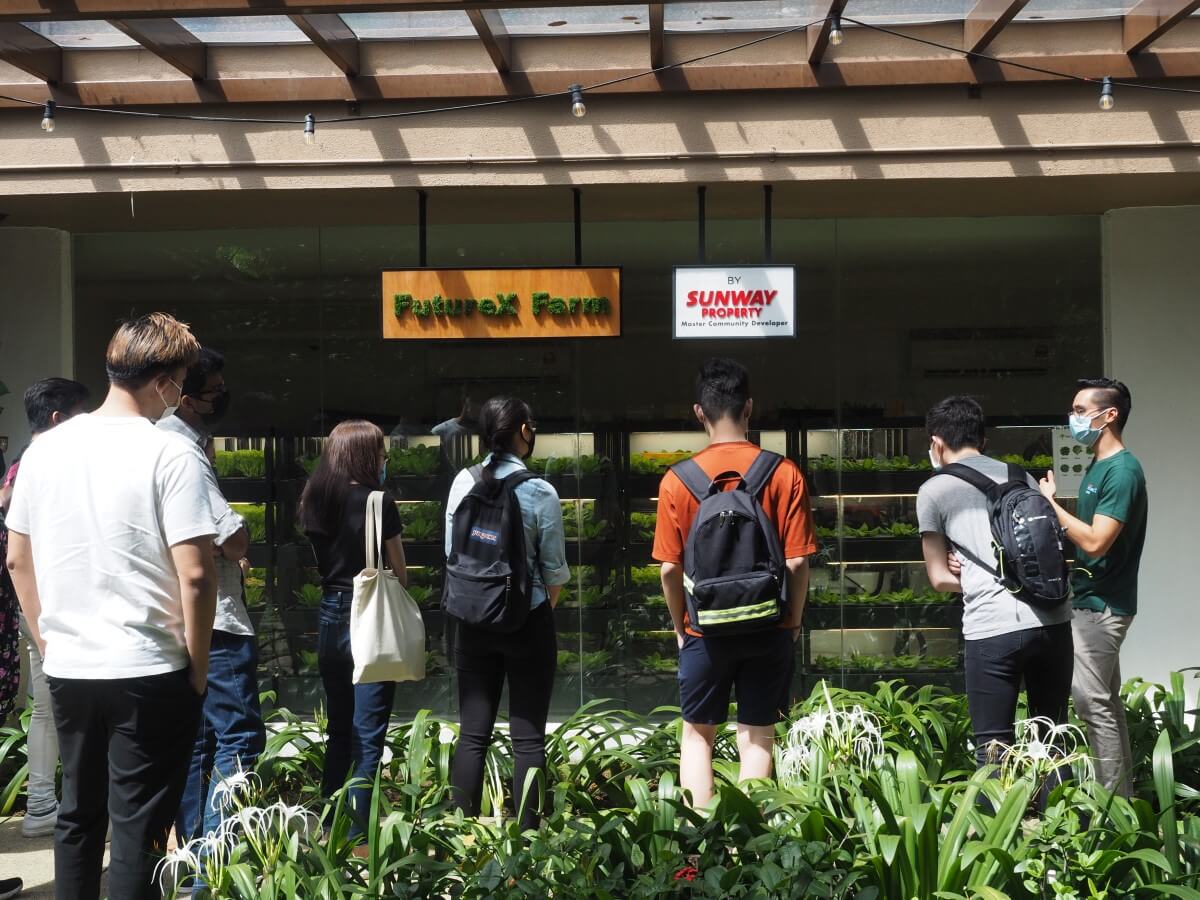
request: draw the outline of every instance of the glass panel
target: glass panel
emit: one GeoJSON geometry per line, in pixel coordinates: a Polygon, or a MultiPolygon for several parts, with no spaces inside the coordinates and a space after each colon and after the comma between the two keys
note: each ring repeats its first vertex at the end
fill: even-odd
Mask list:
{"type": "Polygon", "coordinates": [[[643,5],[614,5],[610,6],[537,8],[527,9],[502,9],[500,14],[506,29],[513,35],[589,34],[599,34],[629,32],[640,32],[648,30],[647,19],[647,7],[643,5]]]}
{"type": "Polygon", "coordinates": [[[139,46],[135,41],[105,21],[99,20],[28,22],[23,24],[61,47],[74,49],[85,48],[114,48],[139,46]]]}
{"type": "Polygon", "coordinates": [[[1026,20],[1035,20],[1109,18],[1121,16],[1132,8],[1136,0],[1031,0],[1025,8],[1015,17],[1017,21],[1026,20]]]}
{"type": "Polygon", "coordinates": [[[465,11],[454,10],[450,11],[433,11],[385,13],[342,13],[342,20],[361,40],[382,40],[416,38],[478,37],[465,11]]]}
{"type": "MultiPolygon", "coordinates": [[[[162,306],[189,321],[202,340],[224,351],[235,401],[221,426],[218,465],[230,498],[242,504],[255,532],[247,596],[261,635],[264,683],[296,710],[313,709],[323,695],[315,670],[317,587],[311,549],[295,527],[295,501],[330,427],[347,417],[367,417],[388,434],[390,488],[401,504],[414,595],[426,613],[429,678],[397,690],[397,714],[428,708],[452,716],[456,702],[441,610],[442,508],[452,475],[482,450],[473,434],[443,441],[432,431],[502,391],[528,399],[540,424],[535,461],[564,504],[571,578],[556,612],[560,657],[552,715],[561,720],[589,699],[608,697],[641,712],[678,701],[674,639],[651,549],[659,482],[666,465],[705,446],[692,412],[695,369],[710,354],[740,357],[751,369],[756,414],[750,438],[795,460],[806,472],[821,548],[815,560],[795,689],[804,694],[823,676],[861,687],[881,676],[959,685],[960,605],[930,590],[912,525],[916,490],[929,473],[922,416],[936,399],[962,391],[979,397],[992,421],[989,450],[1039,471],[1052,451],[1048,426],[1061,423],[1075,377],[1102,369],[1099,220],[1093,217],[801,219],[805,193],[776,190],[773,261],[797,266],[798,335],[795,341],[674,341],[671,337],[671,266],[698,260],[695,186],[655,185],[584,190],[584,263],[623,266],[623,337],[588,341],[386,342],[379,339],[379,270],[417,265],[416,225],[249,229],[82,235],[75,238],[77,372],[98,397],[103,389],[103,348],[116,320],[162,306]]],[[[566,266],[574,256],[570,193],[560,187],[486,193],[430,192],[428,262],[438,266],[566,266]]],[[[762,187],[724,183],[709,189],[708,258],[715,264],[763,260],[762,187]]]]}
{"type": "Polygon", "coordinates": [[[176,20],[203,42],[215,44],[250,44],[307,43],[308,39],[287,16],[279,15],[261,16],[231,16],[181,17],[176,20]]]}

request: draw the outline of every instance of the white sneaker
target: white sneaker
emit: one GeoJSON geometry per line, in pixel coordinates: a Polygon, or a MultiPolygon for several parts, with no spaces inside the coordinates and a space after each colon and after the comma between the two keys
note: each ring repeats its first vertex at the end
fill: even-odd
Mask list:
{"type": "Polygon", "coordinates": [[[38,838],[53,835],[56,826],[58,814],[58,805],[48,812],[36,815],[27,813],[22,821],[21,827],[22,835],[27,838],[38,838]]]}

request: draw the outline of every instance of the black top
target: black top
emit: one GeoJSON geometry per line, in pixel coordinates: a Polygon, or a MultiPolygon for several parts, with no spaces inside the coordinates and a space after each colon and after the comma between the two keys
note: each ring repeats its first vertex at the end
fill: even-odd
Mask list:
{"type": "MultiPolygon", "coordinates": [[[[347,495],[337,534],[331,535],[308,532],[316,556],[323,587],[326,591],[352,591],[353,579],[366,567],[365,550],[365,511],[368,498],[373,488],[352,484],[347,495]]],[[[382,515],[382,543],[402,533],[403,528],[399,513],[392,496],[385,491],[382,515]]],[[[381,551],[383,563],[387,562],[381,551]]]]}

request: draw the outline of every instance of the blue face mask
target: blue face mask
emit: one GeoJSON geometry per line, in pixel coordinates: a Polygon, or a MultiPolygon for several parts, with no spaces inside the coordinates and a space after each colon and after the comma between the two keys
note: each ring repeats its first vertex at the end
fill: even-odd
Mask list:
{"type": "Polygon", "coordinates": [[[1069,418],[1069,427],[1074,439],[1085,446],[1090,447],[1096,443],[1105,427],[1095,430],[1091,429],[1091,422],[1108,410],[1102,410],[1090,416],[1073,413],[1069,418]]]}
{"type": "Polygon", "coordinates": [[[387,466],[386,461],[382,466],[379,475],[379,481],[381,485],[386,484],[387,476],[387,466]]]}

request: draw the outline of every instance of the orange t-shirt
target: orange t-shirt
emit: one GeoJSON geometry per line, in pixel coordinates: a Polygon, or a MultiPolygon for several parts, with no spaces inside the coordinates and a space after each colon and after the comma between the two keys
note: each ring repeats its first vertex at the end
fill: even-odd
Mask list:
{"type": "MultiPolygon", "coordinates": [[[[794,462],[785,459],[776,469],[761,498],[764,512],[778,530],[785,558],[789,559],[810,556],[818,550],[811,514],[811,506],[803,476],[794,462]]],[[[652,556],[658,562],[682,564],[685,544],[699,503],[674,473],[669,472],[663,477],[659,491],[657,521],[652,556]]],[[[746,473],[761,450],[749,441],[714,443],[693,457],[710,479],[728,471],[746,473]]],[[[699,636],[688,627],[688,633],[699,636]]]]}

